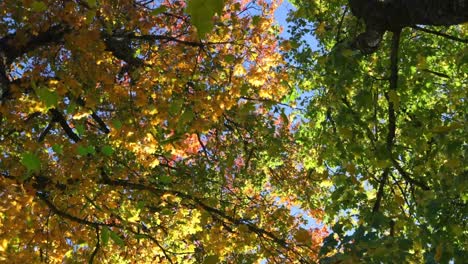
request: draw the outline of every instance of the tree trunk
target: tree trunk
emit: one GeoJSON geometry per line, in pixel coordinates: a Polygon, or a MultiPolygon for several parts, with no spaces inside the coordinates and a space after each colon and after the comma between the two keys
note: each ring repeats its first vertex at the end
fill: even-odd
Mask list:
{"type": "Polygon", "coordinates": [[[377,50],[381,39],[385,31],[396,31],[405,27],[419,25],[425,25],[448,26],[468,22],[468,0],[349,0],[349,5],[353,14],[357,17],[363,19],[366,25],[366,31],[356,38],[353,45],[365,53],[371,53],[377,50]]]}

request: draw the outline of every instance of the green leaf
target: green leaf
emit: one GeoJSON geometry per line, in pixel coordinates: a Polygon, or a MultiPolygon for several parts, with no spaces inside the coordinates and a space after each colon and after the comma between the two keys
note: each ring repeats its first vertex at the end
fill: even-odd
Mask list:
{"type": "Polygon", "coordinates": [[[163,208],[165,209],[162,209],[160,213],[162,214],[160,215],[172,215],[173,212],[171,212],[173,211],[167,208],[163,208]]]}
{"type": "Polygon", "coordinates": [[[252,19],[253,26],[254,24],[255,26],[258,25],[259,21],[260,23],[260,16],[253,16],[252,19]]]}
{"type": "Polygon", "coordinates": [[[96,152],[95,148],[93,147],[95,146],[87,146],[87,152],[92,155],[94,155],[96,152]]]}
{"type": "Polygon", "coordinates": [[[111,230],[109,230],[110,238],[118,245],[123,247],[124,245],[125,247],[125,244],[122,238],[116,233],[111,230]]]}
{"type": "Polygon", "coordinates": [[[164,184],[168,184],[171,183],[171,177],[170,177],[166,175],[161,175],[163,176],[159,176],[159,178],[160,182],[164,184]]]}
{"type": "Polygon", "coordinates": [[[89,155],[87,154],[94,155],[96,151],[95,150],[93,146],[78,146],[77,151],[79,155],[84,156],[89,155]]]}
{"type": "Polygon", "coordinates": [[[136,50],[134,54],[134,57],[137,58],[141,55],[141,48],[139,48],[137,49],[136,50]]]}
{"type": "Polygon", "coordinates": [[[195,116],[193,112],[190,108],[187,108],[181,116],[179,120],[180,123],[184,124],[189,122],[193,120],[194,116],[195,116]]]}
{"type": "Polygon", "coordinates": [[[148,235],[142,234],[136,234],[133,236],[137,239],[148,239],[148,235]]]}
{"type": "Polygon", "coordinates": [[[178,114],[181,110],[183,105],[184,100],[181,98],[175,98],[171,103],[169,107],[169,113],[172,115],[178,114]]]}
{"type": "Polygon", "coordinates": [[[36,172],[40,171],[40,165],[41,167],[40,160],[35,154],[28,152],[21,154],[21,164],[26,167],[29,172],[36,172]]]}
{"type": "Polygon", "coordinates": [[[88,5],[92,8],[96,7],[96,0],[87,0],[88,5]]]}
{"type": "Polygon", "coordinates": [[[86,24],[89,25],[92,23],[96,15],[96,10],[92,9],[93,10],[89,10],[86,14],[86,24]]]}
{"type": "Polygon", "coordinates": [[[161,6],[155,9],[151,12],[151,15],[155,16],[165,12],[167,11],[167,7],[165,6],[161,6]]]}
{"type": "Polygon", "coordinates": [[[119,130],[120,129],[121,129],[123,125],[121,121],[119,120],[113,120],[112,123],[115,128],[119,130]]]}
{"type": "Polygon", "coordinates": [[[57,93],[55,92],[57,91],[52,91],[46,88],[40,88],[36,91],[39,98],[46,106],[48,108],[56,106],[58,104],[58,100],[59,98],[57,93]]]}
{"type": "Polygon", "coordinates": [[[62,154],[63,152],[63,147],[60,145],[56,144],[52,146],[52,150],[56,153],[58,154],[62,154]]]}
{"type": "Polygon", "coordinates": [[[43,12],[47,10],[47,7],[45,3],[41,1],[35,1],[31,4],[31,8],[33,12],[43,12]]]}
{"type": "Polygon", "coordinates": [[[224,0],[189,0],[186,11],[191,17],[191,22],[197,29],[199,37],[204,37],[205,34],[212,30],[213,26],[212,18],[216,14],[214,13],[221,14],[224,4],[224,0]]]}
{"type": "Polygon", "coordinates": [[[82,146],[78,146],[77,150],[78,154],[82,156],[86,156],[88,154],[87,149],[86,147],[82,146]]]}
{"type": "Polygon", "coordinates": [[[85,128],[83,124],[77,124],[75,127],[76,130],[79,136],[82,136],[84,134],[85,130],[85,128]]]}
{"type": "Polygon", "coordinates": [[[69,114],[74,112],[76,108],[76,104],[74,102],[70,102],[66,109],[66,112],[69,114]]]}
{"type": "Polygon", "coordinates": [[[210,255],[206,257],[205,258],[203,264],[215,264],[219,262],[219,257],[216,255],[210,255]]]}
{"type": "Polygon", "coordinates": [[[111,146],[107,145],[106,145],[102,147],[101,150],[102,153],[107,156],[111,156],[114,152],[114,150],[111,146]]]}
{"type": "Polygon", "coordinates": [[[110,232],[109,228],[105,226],[105,227],[102,228],[101,233],[101,237],[102,243],[105,247],[108,244],[110,232]]]}
{"type": "Polygon", "coordinates": [[[227,63],[231,63],[234,62],[235,58],[235,56],[230,54],[229,54],[225,56],[224,59],[227,63]]]}

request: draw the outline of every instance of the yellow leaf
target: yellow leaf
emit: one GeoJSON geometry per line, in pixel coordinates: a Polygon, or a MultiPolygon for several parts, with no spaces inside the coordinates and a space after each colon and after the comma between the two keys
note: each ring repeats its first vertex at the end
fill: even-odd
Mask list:
{"type": "Polygon", "coordinates": [[[234,76],[242,76],[246,74],[246,71],[242,64],[238,64],[236,65],[235,65],[233,73],[234,76]]]}
{"type": "Polygon", "coordinates": [[[329,187],[333,186],[333,182],[330,180],[325,180],[321,182],[320,185],[322,187],[329,187]]]}
{"type": "Polygon", "coordinates": [[[154,168],[160,164],[158,163],[160,163],[158,159],[155,159],[149,164],[151,168],[154,168]]]}

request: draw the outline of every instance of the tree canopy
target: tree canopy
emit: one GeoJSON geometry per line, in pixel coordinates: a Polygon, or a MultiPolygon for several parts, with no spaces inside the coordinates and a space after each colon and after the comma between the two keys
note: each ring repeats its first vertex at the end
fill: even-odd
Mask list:
{"type": "Polygon", "coordinates": [[[289,16],[288,40],[280,37],[281,28],[273,18],[280,0],[171,0],[155,1],[133,0],[13,0],[0,2],[0,260],[33,263],[386,263],[394,262],[461,263],[467,256],[467,116],[468,53],[466,1],[374,1],[343,0],[323,1],[296,0],[289,16]]]}
{"type": "Polygon", "coordinates": [[[294,24],[290,46],[300,47],[287,55],[294,61],[296,86],[310,93],[304,117],[307,121],[295,135],[307,169],[311,170],[317,181],[327,182],[330,194],[322,196],[326,219],[332,231],[321,248],[320,258],[323,263],[448,263],[449,259],[461,264],[467,255],[467,162],[467,105],[466,101],[468,69],[467,24],[450,26],[468,20],[466,1],[348,1],[311,1],[296,1],[298,9],[292,19],[294,24]],[[455,2],[460,5],[463,19],[443,12],[452,9],[455,2]],[[310,47],[303,38],[311,33],[318,41],[318,48],[310,47]],[[400,22],[405,20],[405,13],[407,18],[432,17],[433,21],[411,19],[409,24],[400,22]],[[380,9],[390,10],[386,17],[379,17],[380,9]],[[391,10],[398,10],[400,21],[391,10]],[[437,21],[437,15],[443,18],[444,23],[437,21]]]}

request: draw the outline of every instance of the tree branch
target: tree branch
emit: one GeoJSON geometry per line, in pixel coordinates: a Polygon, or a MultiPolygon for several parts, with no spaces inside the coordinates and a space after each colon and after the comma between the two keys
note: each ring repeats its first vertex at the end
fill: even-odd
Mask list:
{"type": "Polygon", "coordinates": [[[49,123],[42,133],[39,136],[38,140],[36,141],[41,142],[42,142],[51,129],[53,125],[53,122],[49,122],[49,123]]]}
{"type": "Polygon", "coordinates": [[[64,130],[67,136],[71,139],[76,143],[80,141],[81,140],[79,136],[74,132],[65,119],[65,118],[61,112],[54,108],[49,110],[52,114],[53,118],[53,120],[59,123],[64,130]]]}
{"type": "MultiPolygon", "coordinates": [[[[391,72],[390,81],[390,91],[396,92],[397,88],[398,76],[398,53],[400,37],[401,29],[393,32],[392,41],[390,60],[391,63],[390,68],[391,72]]],[[[394,106],[393,102],[390,99],[388,91],[385,95],[388,103],[388,129],[386,142],[386,146],[388,153],[391,159],[395,137],[396,127],[396,118],[394,106]]],[[[375,203],[372,210],[374,213],[378,211],[380,207],[381,201],[384,195],[384,189],[390,172],[390,168],[386,168],[383,173],[380,181],[375,203]]]]}
{"type": "Polygon", "coordinates": [[[110,133],[110,130],[102,119],[93,111],[91,115],[93,119],[97,122],[99,126],[99,130],[100,130],[106,134],[110,133]]]}
{"type": "Polygon", "coordinates": [[[260,228],[255,225],[251,223],[246,219],[240,219],[230,216],[226,214],[220,210],[207,205],[200,199],[191,195],[183,193],[179,191],[159,189],[154,187],[119,179],[115,180],[110,179],[108,175],[104,171],[100,171],[103,179],[102,183],[107,185],[124,187],[137,190],[143,190],[148,191],[159,196],[169,193],[177,196],[181,198],[186,201],[192,201],[194,206],[201,208],[215,216],[221,217],[221,218],[226,220],[233,224],[238,225],[243,224],[247,226],[250,231],[258,235],[266,237],[270,239],[282,247],[295,253],[296,254],[300,255],[294,248],[290,247],[286,240],[280,238],[271,232],[264,229],[260,228]]]}
{"type": "Polygon", "coordinates": [[[443,32],[431,30],[420,26],[415,25],[417,26],[412,26],[412,28],[420,31],[432,34],[446,38],[452,40],[457,41],[463,43],[468,43],[468,39],[465,39],[457,37],[443,33],[443,32]]]}
{"type": "Polygon", "coordinates": [[[0,39],[0,52],[4,53],[6,57],[6,61],[5,64],[10,64],[17,58],[24,54],[34,50],[45,45],[55,43],[55,44],[63,42],[63,38],[66,33],[70,31],[68,27],[62,24],[49,27],[46,31],[41,32],[36,35],[30,33],[26,34],[26,40],[23,45],[17,45],[17,42],[15,41],[16,33],[10,34],[0,39]]]}
{"type": "Polygon", "coordinates": [[[48,199],[46,194],[41,191],[37,191],[36,194],[49,208],[53,213],[62,217],[70,220],[74,222],[82,224],[93,227],[105,226],[112,227],[120,227],[117,225],[112,223],[108,224],[101,222],[94,222],[83,219],[67,213],[63,211],[58,208],[48,199]]]}
{"type": "MultiPolygon", "coordinates": [[[[390,60],[391,63],[390,68],[391,72],[390,79],[390,91],[396,92],[398,83],[398,54],[400,37],[401,29],[393,32],[390,60]]],[[[394,103],[390,100],[389,93],[385,94],[388,104],[388,131],[386,145],[388,150],[391,155],[395,138],[396,124],[396,116],[395,112],[394,103]]]]}
{"type": "Polygon", "coordinates": [[[179,39],[175,37],[162,35],[140,35],[130,34],[127,36],[131,39],[135,39],[148,41],[152,41],[163,40],[167,42],[174,42],[185,45],[189,46],[202,48],[209,45],[221,45],[228,44],[232,44],[236,43],[232,41],[214,42],[206,42],[188,41],[179,39]]]}
{"type": "Polygon", "coordinates": [[[344,20],[345,17],[349,9],[349,8],[347,5],[344,10],[338,25],[337,28],[337,34],[335,38],[335,41],[338,43],[342,41],[341,39],[342,27],[344,20]]]}
{"type": "Polygon", "coordinates": [[[392,159],[392,163],[399,173],[406,181],[419,187],[424,190],[430,190],[430,188],[424,183],[420,181],[414,179],[409,176],[409,175],[400,165],[393,157],[392,159]]]}
{"type": "Polygon", "coordinates": [[[98,252],[100,247],[100,236],[99,227],[97,226],[95,227],[96,233],[96,237],[97,241],[94,250],[91,255],[88,263],[91,264],[95,263],[94,262],[94,259],[98,252]]]}
{"type": "Polygon", "coordinates": [[[442,73],[434,71],[427,69],[422,69],[422,71],[433,74],[439,77],[444,78],[451,79],[451,77],[449,75],[442,73]]]}
{"type": "Polygon", "coordinates": [[[383,173],[382,176],[381,181],[380,179],[378,191],[376,196],[376,200],[374,204],[372,212],[375,213],[379,210],[384,193],[384,187],[386,184],[389,174],[389,168],[386,168],[383,173]]]}

